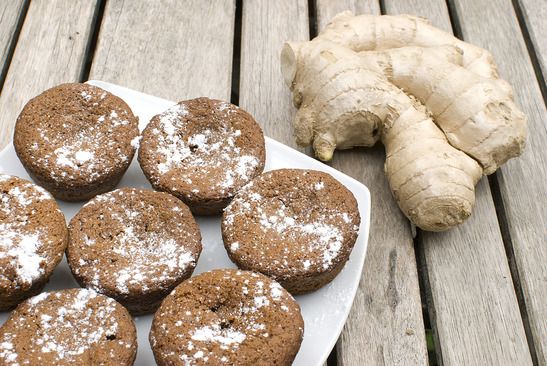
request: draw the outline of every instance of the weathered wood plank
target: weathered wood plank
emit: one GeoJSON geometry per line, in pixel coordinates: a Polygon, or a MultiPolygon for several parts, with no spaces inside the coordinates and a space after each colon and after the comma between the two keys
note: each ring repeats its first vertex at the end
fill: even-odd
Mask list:
{"type": "Polygon", "coordinates": [[[383,169],[385,154],[381,147],[364,151],[336,151],[333,166],[367,185],[371,192],[372,217],[368,248],[361,281],[349,316],[337,346],[338,365],[425,365],[428,361],[415,255],[409,222],[400,211],[389,190],[383,169]]]}
{"type": "Polygon", "coordinates": [[[282,78],[279,61],[279,56],[284,42],[288,40],[305,40],[309,39],[307,0],[280,0],[276,1],[258,0],[244,1],[242,19],[241,62],[240,93],[239,105],[253,115],[262,127],[266,135],[290,146],[296,147],[293,136],[292,121],[295,112],[290,93],[282,78]]]}
{"type": "MultiPolygon", "coordinates": [[[[442,361],[444,365],[493,364],[514,364],[525,365],[531,362],[523,326],[499,227],[492,197],[487,180],[483,178],[477,187],[475,208],[472,216],[466,223],[446,233],[435,233],[423,232],[422,237],[429,281],[436,319],[436,329],[442,352],[442,361]]],[[[437,26],[447,31],[451,30],[449,14],[444,1],[422,1],[416,0],[405,2],[392,0],[385,3],[387,13],[410,13],[427,17],[437,26]]]]}
{"type": "Polygon", "coordinates": [[[516,100],[528,116],[529,135],[525,152],[521,157],[512,160],[498,172],[499,184],[512,245],[538,360],[539,365],[547,365],[547,248],[546,244],[547,218],[544,205],[547,200],[547,190],[545,186],[547,179],[547,135],[546,126],[547,114],[530,59],[510,0],[492,0],[479,5],[473,0],[462,0],[454,2],[464,39],[489,49],[497,60],[501,76],[510,82],[514,87],[516,100]]]}
{"type": "Polygon", "coordinates": [[[513,364],[517,365],[531,365],[531,359],[521,318],[496,218],[493,212],[493,204],[487,180],[483,178],[476,188],[477,200],[472,217],[460,227],[446,233],[423,233],[424,248],[430,285],[436,316],[436,330],[441,344],[443,365],[479,364],[484,365],[513,364]]]}
{"type": "MultiPolygon", "coordinates": [[[[400,211],[390,192],[383,168],[385,157],[382,147],[369,150],[340,151],[335,154],[333,166],[367,185],[371,191],[372,201],[372,218],[368,250],[361,281],[350,315],[337,346],[337,357],[339,365],[423,365],[427,363],[427,355],[415,255],[409,222],[400,211]]],[[[319,29],[323,28],[331,17],[344,10],[352,10],[355,14],[368,13],[380,13],[378,1],[333,1],[319,0],[317,6],[319,29]]]]}
{"type": "Polygon", "coordinates": [[[31,2],[19,38],[0,96],[0,128],[2,132],[0,136],[0,148],[4,147],[11,139],[11,132],[18,114],[25,103],[31,98],[48,88],[64,82],[71,82],[78,81],[84,64],[86,47],[90,37],[93,18],[96,6],[96,1],[83,0],[37,0],[31,2]]]}
{"type": "Polygon", "coordinates": [[[21,17],[25,2],[24,0],[14,0],[12,1],[4,1],[0,3],[0,78],[0,84],[3,79],[6,70],[9,65],[6,64],[10,49],[12,48],[17,27],[21,17]]]}
{"type": "Polygon", "coordinates": [[[429,19],[435,26],[448,32],[452,31],[446,2],[441,0],[407,0],[403,2],[394,0],[387,0],[384,4],[386,14],[407,14],[423,16],[429,19]]]}
{"type": "Polygon", "coordinates": [[[547,75],[547,21],[546,23],[547,15],[547,6],[543,0],[518,0],[527,28],[529,34],[544,77],[547,75]]]}
{"type": "Polygon", "coordinates": [[[90,79],[98,79],[122,85],[154,95],[173,100],[179,100],[203,96],[229,100],[231,87],[231,72],[235,10],[235,0],[225,0],[210,2],[196,0],[170,1],[108,1],[105,10],[95,54],[90,74],[90,79]]]}
{"type": "Polygon", "coordinates": [[[350,11],[355,14],[380,14],[380,5],[378,0],[338,0],[334,1],[330,0],[317,0],[316,5],[317,14],[318,30],[323,29],[332,18],[337,14],[344,11],[350,11]]]}

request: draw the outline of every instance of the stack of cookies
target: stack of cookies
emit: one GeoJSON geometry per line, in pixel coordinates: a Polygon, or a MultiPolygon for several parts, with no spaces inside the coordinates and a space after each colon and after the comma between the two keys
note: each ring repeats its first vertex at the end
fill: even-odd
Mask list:
{"type": "Polygon", "coordinates": [[[0,311],[15,309],[0,330],[0,365],[46,364],[65,365],[79,364],[132,365],[136,355],[136,331],[131,315],[155,313],[149,339],[158,365],[230,364],[247,365],[290,365],[296,356],[304,335],[304,321],[294,295],[314,291],[333,280],[346,264],[357,238],[360,220],[357,202],[350,191],[328,174],[312,170],[284,169],[263,173],[266,155],[263,131],[250,114],[227,102],[205,98],[183,101],[153,117],[140,135],[137,118],[123,100],[100,88],[86,84],[63,84],[48,90],[27,103],[17,120],[13,143],[19,159],[37,185],[17,177],[0,174],[0,311]],[[191,277],[202,252],[202,237],[194,215],[222,215],[222,236],[227,253],[240,270],[218,269],[191,277]],[[65,252],[72,274],[83,288],[40,293],[65,252]],[[154,190],[123,188],[115,189],[137,151],[140,167],[154,190]],[[54,197],[66,201],[88,201],[67,225],[54,197]]]}

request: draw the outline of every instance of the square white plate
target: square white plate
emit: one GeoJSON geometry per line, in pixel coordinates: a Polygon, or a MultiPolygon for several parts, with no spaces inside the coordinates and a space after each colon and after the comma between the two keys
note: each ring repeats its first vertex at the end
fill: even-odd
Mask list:
{"type": "MultiPolygon", "coordinates": [[[[274,140],[266,138],[266,170],[285,168],[300,168],[320,170],[329,173],[351,190],[358,201],[361,218],[360,233],[350,258],[342,272],[329,284],[314,293],[295,297],[301,307],[305,325],[305,333],[302,345],[293,365],[300,366],[320,365],[325,362],[343,327],[351,307],[360,279],[368,242],[370,217],[370,193],[366,186],[338,171],[274,140]]],[[[234,268],[234,264],[229,260],[222,243],[219,217],[197,217],[203,239],[203,251],[194,274],[217,268],[234,268]]],[[[143,129],[151,118],[174,104],[173,102],[151,96],[116,85],[100,81],[87,82],[102,88],[124,99],[139,118],[139,129],[143,129]]],[[[135,366],[153,365],[155,361],[147,339],[153,315],[148,315],[136,318],[139,347],[135,366]]],[[[28,175],[15,154],[12,144],[0,153],[0,172],[29,179],[28,175]]],[[[71,274],[64,258],[46,287],[46,291],[64,288],[78,287],[71,274]]],[[[119,187],[127,186],[151,189],[135,158],[120,183],[119,187]]],[[[68,221],[81,207],[82,203],[69,203],[58,201],[68,221]]],[[[0,324],[4,323],[10,313],[0,313],[0,324]]]]}

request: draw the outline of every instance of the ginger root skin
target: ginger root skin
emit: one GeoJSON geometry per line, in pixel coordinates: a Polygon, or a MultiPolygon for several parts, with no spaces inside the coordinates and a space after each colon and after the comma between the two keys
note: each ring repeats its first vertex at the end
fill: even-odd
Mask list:
{"type": "Polygon", "coordinates": [[[349,11],[338,14],[330,21],[319,36],[324,40],[345,46],[357,52],[363,51],[384,50],[408,46],[429,47],[448,45],[456,46],[463,51],[462,65],[470,71],[487,78],[498,78],[497,68],[492,56],[488,51],[458,39],[451,34],[443,31],[431,25],[427,19],[410,15],[383,15],[379,16],[366,14],[355,16],[349,11]]]}
{"type": "Polygon", "coordinates": [[[441,131],[419,103],[387,80],[373,60],[368,64],[356,53],[347,48],[328,42],[287,45],[283,51],[285,66],[296,70],[290,86],[297,95],[299,108],[295,120],[297,138],[300,143],[312,143],[320,159],[329,160],[340,141],[344,141],[341,147],[370,146],[381,139],[386,149],[387,157],[385,168],[389,183],[395,198],[404,213],[418,226],[428,231],[443,231],[464,221],[471,213],[474,202],[474,186],[482,175],[482,168],[473,159],[450,145],[441,131]],[[298,60],[298,66],[290,65],[291,60],[298,60]]]}
{"type": "Polygon", "coordinates": [[[381,103],[384,93],[372,93],[361,86],[380,84],[385,78],[379,73],[371,73],[362,66],[362,61],[352,50],[332,44],[323,48],[303,44],[289,43],[282,50],[282,67],[288,70],[299,70],[290,81],[290,85],[295,103],[299,107],[294,120],[296,142],[301,145],[312,145],[319,159],[326,161],[331,159],[335,148],[343,149],[358,146],[372,146],[380,139],[381,117],[387,113],[381,105],[368,111],[361,106],[368,102],[366,98],[375,98],[377,104],[381,103]],[[345,62],[336,62],[341,59],[345,62]],[[359,135],[353,132],[360,131],[359,135]],[[321,89],[320,93],[314,92],[321,89]]]}
{"type": "Polygon", "coordinates": [[[405,47],[376,52],[363,52],[359,54],[370,62],[376,62],[390,82],[414,96],[430,111],[437,125],[442,129],[451,145],[469,155],[479,162],[484,169],[484,174],[491,174],[509,159],[520,155],[524,149],[526,137],[526,117],[515,104],[512,90],[509,84],[503,80],[482,77],[459,65],[461,53],[457,47],[445,46],[436,48],[405,47]]]}
{"type": "Polygon", "coordinates": [[[435,28],[422,18],[407,16],[381,16],[363,15],[355,17],[346,12],[336,16],[319,36],[308,42],[289,42],[284,45],[281,55],[281,68],[285,81],[293,93],[293,102],[298,109],[294,123],[296,141],[303,146],[312,144],[319,160],[327,161],[332,158],[335,149],[345,149],[357,146],[371,146],[381,140],[386,150],[385,172],[392,192],[403,213],[420,228],[429,231],[443,231],[461,223],[471,214],[474,203],[474,187],[483,174],[490,174],[508,159],[517,156],[522,152],[526,136],[526,118],[514,103],[511,85],[498,78],[495,64],[487,51],[459,40],[447,33],[435,28]]]}

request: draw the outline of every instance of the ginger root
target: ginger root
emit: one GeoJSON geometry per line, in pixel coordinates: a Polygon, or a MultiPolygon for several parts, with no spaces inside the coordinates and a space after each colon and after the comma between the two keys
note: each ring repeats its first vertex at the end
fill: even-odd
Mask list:
{"type": "Polygon", "coordinates": [[[297,111],[294,123],[297,142],[302,145],[312,144],[318,158],[324,161],[330,160],[335,149],[345,149],[357,146],[371,146],[380,140],[386,148],[385,171],[394,196],[405,215],[420,228],[431,231],[443,231],[461,223],[470,215],[474,204],[474,187],[483,174],[491,174],[508,159],[519,155],[524,147],[527,119],[514,103],[511,86],[497,77],[497,72],[490,53],[480,48],[463,42],[432,26],[423,19],[409,16],[354,16],[346,12],[336,16],[314,40],[307,42],[289,42],[284,45],[281,56],[281,66],[286,83],[290,86],[297,111]]]}
{"type": "Polygon", "coordinates": [[[375,50],[383,50],[408,46],[429,47],[448,45],[455,46],[463,51],[462,65],[470,71],[478,75],[489,78],[498,78],[496,65],[490,53],[486,50],[460,40],[450,34],[432,26],[427,19],[410,15],[399,15],[395,16],[387,15],[380,16],[372,15],[365,15],[355,16],[347,10],[335,16],[320,34],[321,40],[327,40],[340,45],[345,46],[357,52],[375,50]]]}

